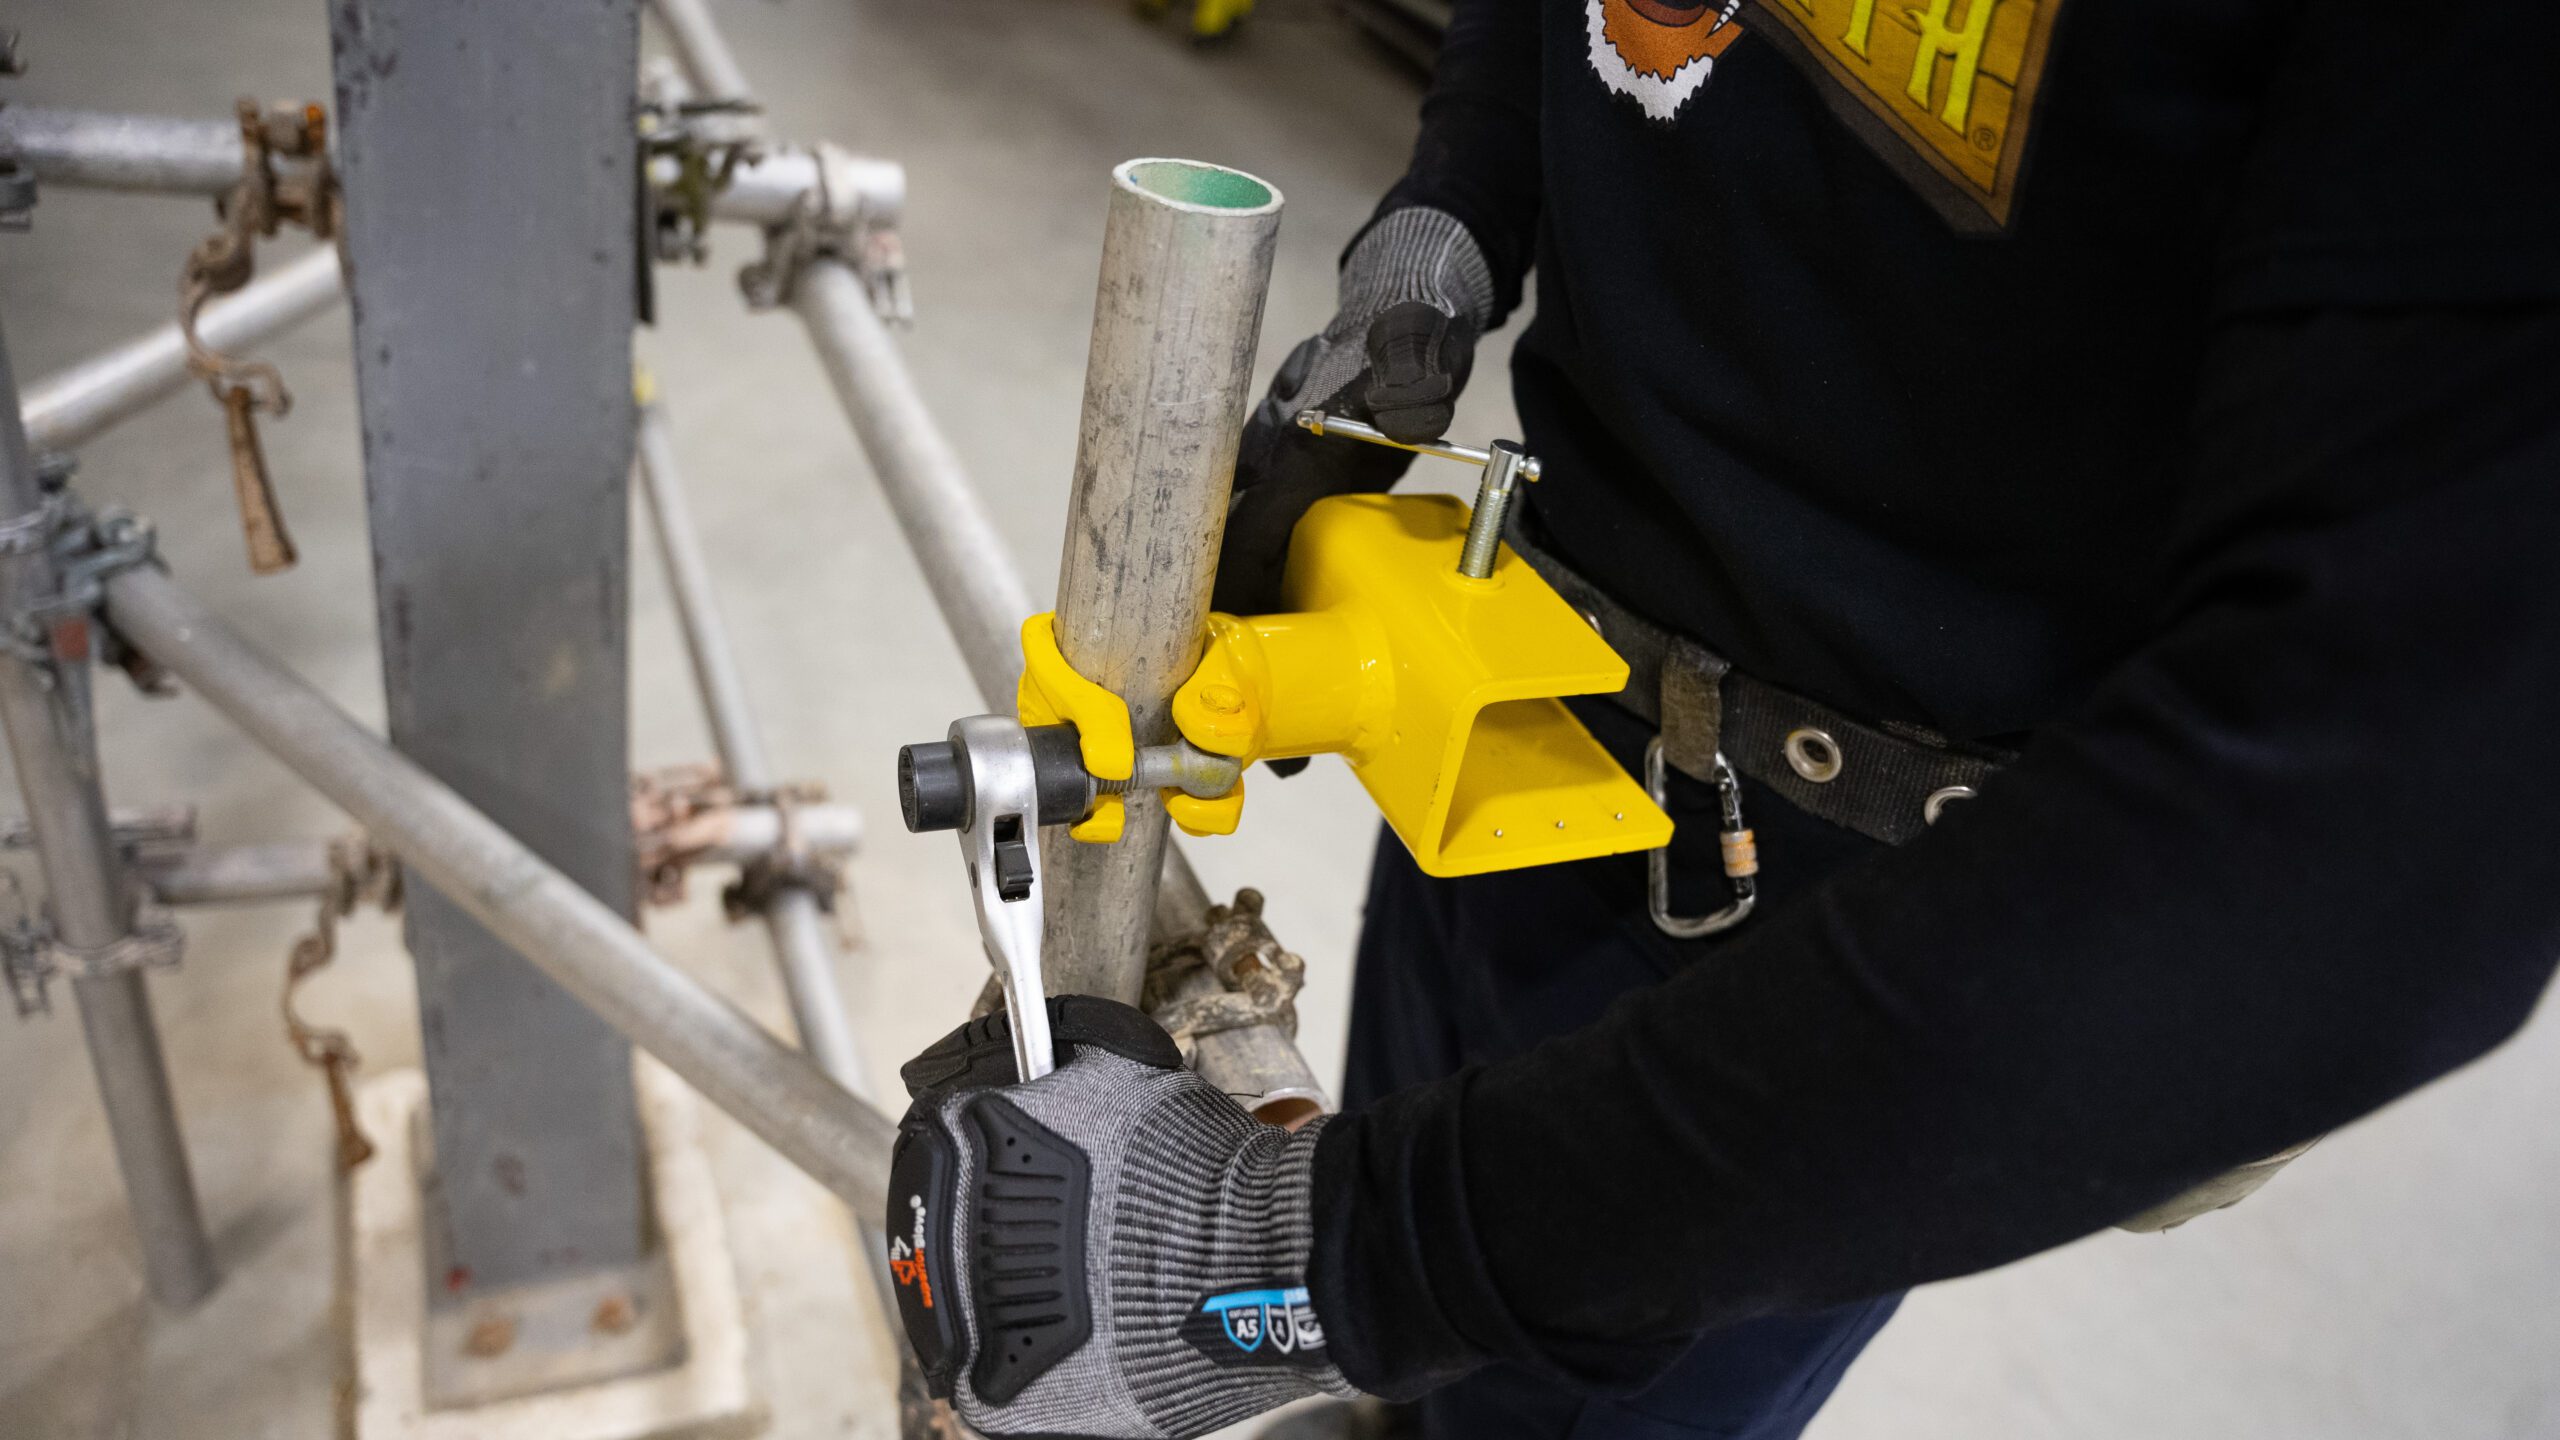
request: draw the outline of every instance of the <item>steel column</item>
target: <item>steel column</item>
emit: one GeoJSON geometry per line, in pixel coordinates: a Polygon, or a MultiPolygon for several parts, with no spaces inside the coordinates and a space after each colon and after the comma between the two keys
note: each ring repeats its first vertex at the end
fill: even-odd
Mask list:
{"type": "MultiPolygon", "coordinates": [[[[40,857],[55,938],[67,949],[101,957],[132,936],[135,900],[105,807],[90,710],[84,634],[79,657],[60,654],[41,666],[13,655],[0,656],[0,716],[40,857]]],[[[91,1061],[108,1118],[151,1295],[168,1306],[188,1306],[212,1290],[219,1277],[202,1219],[143,974],[131,969],[73,979],[91,1061]]],[[[0,554],[0,611],[12,614],[55,590],[55,564],[43,542],[43,497],[20,420],[18,395],[4,340],[0,342],[0,514],[24,544],[0,554]]]]}
{"type": "MultiPolygon", "coordinates": [[[[1057,643],[1070,666],[1126,702],[1139,746],[1172,742],[1171,696],[1198,663],[1283,203],[1277,190],[1242,172],[1181,160],[1140,159],[1115,167],[1055,615],[1057,643]]],[[[1138,1002],[1169,822],[1157,793],[1128,794],[1124,833],[1116,844],[1087,844],[1052,829],[1043,836],[1048,916],[1043,960],[1050,989],[1138,1002]]]]}
{"type": "MultiPolygon", "coordinates": [[[[628,812],[628,476],[632,453],[631,334],[636,318],[638,0],[577,5],[454,4],[447,0],[344,0],[329,7],[368,509],[392,743],[621,918],[633,914],[635,861],[628,812]]],[[[442,884],[423,865],[404,912],[417,972],[435,1157],[427,1211],[438,1310],[499,1290],[617,1269],[639,1271],[654,1250],[628,1041],[552,978],[489,923],[490,900],[442,884]]],[[[441,1345],[429,1344],[430,1392],[440,1392],[441,1345]]]]}

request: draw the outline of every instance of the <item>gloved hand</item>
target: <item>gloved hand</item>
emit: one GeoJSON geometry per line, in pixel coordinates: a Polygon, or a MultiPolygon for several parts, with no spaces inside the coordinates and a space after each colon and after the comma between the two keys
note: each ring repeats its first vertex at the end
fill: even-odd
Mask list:
{"type": "Polygon", "coordinates": [[[1237,615],[1276,611],[1290,535],[1310,504],[1332,495],[1387,490],[1414,458],[1407,452],[1310,435],[1294,424],[1297,413],[1310,407],[1374,425],[1395,439],[1416,443],[1444,436],[1471,366],[1475,343],[1493,315],[1494,295],[1489,268],[1475,241],[1455,218],[1437,209],[1414,207],[1394,211],[1376,222],[1354,245],[1340,269],[1337,314],[1323,333],[1299,345],[1284,362],[1243,432],[1213,602],[1214,608],[1237,615]]]}
{"type": "Polygon", "coordinates": [[[1008,1020],[1002,1012],[961,1026],[908,1064],[901,1073],[913,1097],[893,1152],[887,1226],[901,1318],[934,1394],[953,1398],[963,1421],[986,1436],[1191,1437],[1314,1392],[1355,1395],[1331,1361],[1303,1279],[1311,1241],[1310,1172],[1318,1125],[1292,1133],[1260,1123],[1184,1066],[1173,1041],[1142,1012],[1107,1000],[1073,995],[1048,1001],[1060,1066],[1032,1084],[1015,1086],[1008,1020]]]}

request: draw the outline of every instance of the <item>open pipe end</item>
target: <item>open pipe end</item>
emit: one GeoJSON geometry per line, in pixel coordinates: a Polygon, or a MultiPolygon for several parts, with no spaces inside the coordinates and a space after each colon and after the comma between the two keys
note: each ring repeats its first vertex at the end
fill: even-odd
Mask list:
{"type": "Polygon", "coordinates": [[[1139,158],[1124,162],[1113,170],[1114,183],[1155,202],[1186,211],[1239,216],[1268,214],[1281,208],[1283,198],[1277,188],[1246,172],[1204,162],[1167,158],[1139,158]]]}

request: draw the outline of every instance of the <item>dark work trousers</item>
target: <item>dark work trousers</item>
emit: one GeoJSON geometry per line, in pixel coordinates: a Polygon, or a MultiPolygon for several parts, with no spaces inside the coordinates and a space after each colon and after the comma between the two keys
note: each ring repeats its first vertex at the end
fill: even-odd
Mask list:
{"type": "MultiPolygon", "coordinates": [[[[1382,831],[1358,951],[1344,1095],[1351,1106],[1477,1064],[1499,1060],[1596,1019],[1621,993],[1656,983],[1683,966],[1716,963],[1717,938],[1680,942],[1663,936],[1647,917],[1645,857],[1633,855],[1453,880],[1423,876],[1399,841],[1382,831]]],[[[1786,1440],[1800,1433],[1901,1299],[1895,1295],[1811,1315],[1765,1318],[1704,1334],[1676,1365],[1640,1394],[1595,1399],[1511,1366],[1491,1366],[1427,1396],[1420,1404],[1425,1440],[1786,1440]]],[[[1746,780],[1745,819],[1759,837],[1761,913],[1782,907],[1813,882],[1885,847],[1798,811],[1746,780]]],[[[1712,789],[1673,772],[1673,896],[1678,914],[1711,912],[1729,899],[1718,857],[1716,801],[1712,789]]],[[[1587,702],[1575,710],[1633,774],[1642,777],[1643,724],[1608,702],[1587,702]]]]}

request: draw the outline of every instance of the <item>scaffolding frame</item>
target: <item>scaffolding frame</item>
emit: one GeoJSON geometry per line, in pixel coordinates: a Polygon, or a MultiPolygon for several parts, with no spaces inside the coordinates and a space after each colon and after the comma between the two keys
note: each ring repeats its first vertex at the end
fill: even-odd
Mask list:
{"type": "MultiPolygon", "coordinates": [[[[632,923],[223,622],[156,565],[130,563],[99,572],[92,613],[61,613],[63,567],[42,537],[62,524],[66,504],[40,472],[39,453],[71,450],[189,384],[185,342],[173,323],[21,388],[0,354],[0,600],[13,620],[52,615],[44,643],[0,654],[0,703],[51,899],[56,949],[68,955],[154,1298],[183,1308],[218,1284],[143,977],[165,928],[138,905],[307,897],[331,883],[318,842],[188,856],[158,870],[130,866],[102,800],[87,694],[93,649],[115,643],[180,680],[363,826],[368,835],[610,1025],[843,1199],[868,1229],[882,1213],[892,1122],[868,1097],[854,1031],[835,978],[842,960],[807,885],[771,886],[761,906],[801,1044],[790,1046],[653,950],[632,923]]],[[[990,709],[1012,711],[1029,595],[979,491],[923,400],[889,328],[907,309],[896,228],[905,197],[901,167],[829,146],[764,142],[751,88],[701,0],[648,0],[683,75],[661,98],[696,99],[747,142],[695,217],[762,231],[767,257],[744,278],[752,301],[786,305],[800,320],[977,687],[990,709]]],[[[239,177],[234,123],[12,107],[0,108],[0,148],[42,185],[212,197],[239,177]]],[[[776,785],[686,503],[665,408],[645,402],[638,415],[633,477],[642,489],[716,747],[734,785],[759,793],[776,785]]],[[[1106,974],[1083,963],[1069,988],[1134,993],[1146,947],[1200,932],[1211,902],[1178,849],[1143,874],[1063,897],[1093,932],[1140,938],[1106,974]]],[[[338,252],[324,245],[206,308],[199,331],[210,346],[248,351],[329,310],[345,291],[338,252]]],[[[1274,1023],[1201,1037],[1193,1063],[1267,1119],[1297,1121],[1322,1110],[1325,1094],[1288,1034],[1274,1023]]],[[[1248,376],[1231,375],[1209,463],[1089,502],[1125,508],[1179,496],[1205,514],[1211,490],[1220,513],[1248,376]]],[[[1268,246],[1258,275],[1223,260],[1164,278],[1212,299],[1244,282],[1250,326],[1258,326],[1268,246]]],[[[930,1410],[910,1369],[899,1400],[904,1434],[952,1433],[948,1413],[930,1410]]],[[[1061,604],[1090,609],[1071,572],[1061,604]]]]}

